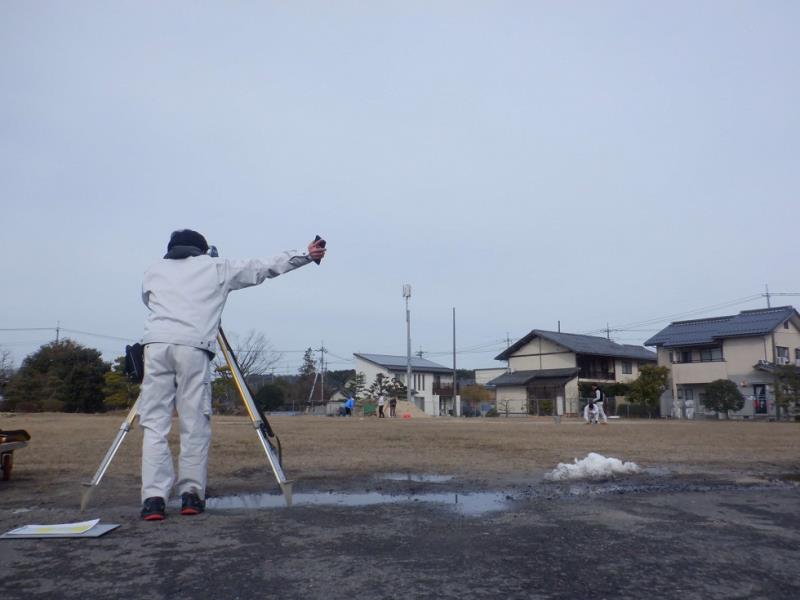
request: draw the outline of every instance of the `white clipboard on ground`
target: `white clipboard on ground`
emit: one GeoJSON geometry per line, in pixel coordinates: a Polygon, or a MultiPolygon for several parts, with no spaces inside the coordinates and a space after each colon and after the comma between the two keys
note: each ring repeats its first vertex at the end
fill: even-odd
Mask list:
{"type": "Polygon", "coordinates": [[[71,523],[43,525],[33,524],[17,528],[0,535],[0,539],[45,538],[98,537],[118,527],[118,524],[100,524],[100,519],[71,523]]]}

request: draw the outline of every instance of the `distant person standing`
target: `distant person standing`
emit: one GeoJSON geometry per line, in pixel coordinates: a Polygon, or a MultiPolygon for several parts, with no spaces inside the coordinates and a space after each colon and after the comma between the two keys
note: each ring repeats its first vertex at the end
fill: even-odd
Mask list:
{"type": "Polygon", "coordinates": [[[377,404],[378,406],[378,417],[381,418],[385,418],[384,410],[385,402],[385,398],[383,394],[380,394],[378,398],[377,404]]]}
{"type": "Polygon", "coordinates": [[[584,418],[586,423],[590,423],[590,414],[592,403],[597,410],[598,416],[603,418],[602,424],[607,424],[607,417],[604,408],[605,395],[602,391],[596,384],[592,384],[592,400],[584,407],[584,418]]]}
{"type": "Polygon", "coordinates": [[[344,404],[346,416],[350,417],[352,415],[355,404],[354,398],[351,395],[344,404]]]}
{"type": "Polygon", "coordinates": [[[393,418],[394,417],[396,417],[396,412],[397,400],[395,397],[391,397],[389,402],[390,412],[389,416],[393,418]]]}

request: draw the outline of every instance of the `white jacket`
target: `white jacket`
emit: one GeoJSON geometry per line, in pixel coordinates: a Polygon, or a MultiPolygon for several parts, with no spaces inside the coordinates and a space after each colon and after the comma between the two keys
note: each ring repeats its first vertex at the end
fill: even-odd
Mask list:
{"type": "Polygon", "coordinates": [[[288,251],[265,261],[256,259],[246,260],[231,260],[203,255],[181,259],[164,259],[151,266],[145,273],[142,286],[142,300],[150,311],[145,322],[143,344],[154,343],[168,343],[191,346],[214,353],[216,349],[216,339],[225,302],[230,291],[260,284],[267,278],[272,278],[312,262],[306,251],[288,251]]]}

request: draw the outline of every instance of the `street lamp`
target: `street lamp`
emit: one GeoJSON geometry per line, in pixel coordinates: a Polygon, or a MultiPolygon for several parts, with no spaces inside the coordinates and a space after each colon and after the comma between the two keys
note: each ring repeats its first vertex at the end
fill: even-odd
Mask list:
{"type": "Polygon", "coordinates": [[[407,369],[406,376],[407,398],[407,402],[411,403],[411,348],[410,325],[410,317],[409,300],[411,296],[411,284],[404,284],[402,293],[405,300],[406,308],[407,338],[407,369]]]}

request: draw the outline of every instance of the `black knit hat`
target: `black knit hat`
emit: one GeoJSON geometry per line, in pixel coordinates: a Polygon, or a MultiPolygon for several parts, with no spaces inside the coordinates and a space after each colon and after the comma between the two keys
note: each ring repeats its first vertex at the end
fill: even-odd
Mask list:
{"type": "Polygon", "coordinates": [[[193,230],[187,229],[172,232],[167,248],[168,253],[174,246],[192,246],[198,248],[202,253],[206,253],[208,251],[209,247],[206,240],[203,235],[193,230]]]}

